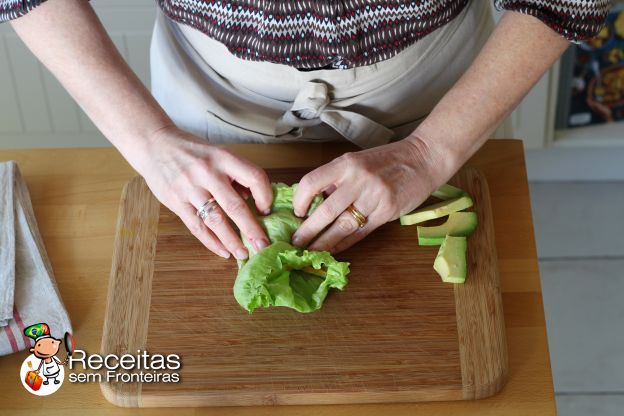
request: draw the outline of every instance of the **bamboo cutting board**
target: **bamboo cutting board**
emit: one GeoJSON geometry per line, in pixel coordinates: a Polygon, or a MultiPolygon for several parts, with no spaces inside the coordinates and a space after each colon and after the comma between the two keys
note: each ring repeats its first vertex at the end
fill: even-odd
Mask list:
{"type": "MultiPolygon", "coordinates": [[[[353,248],[335,257],[351,263],[349,283],[343,292],[331,291],[321,310],[305,315],[286,308],[258,309],[251,316],[236,303],[231,289],[237,272],[235,260],[224,260],[206,250],[185,228],[180,220],[154,198],[141,177],[126,184],[121,201],[102,343],[102,354],[122,354],[145,350],[153,354],[179,354],[182,360],[181,383],[102,383],[103,395],[115,405],[136,407],[362,403],[478,399],[494,395],[503,387],[507,376],[507,351],[491,209],[487,184],[480,172],[466,167],[451,182],[472,195],[480,224],[469,240],[469,277],[464,285],[443,284],[432,267],[438,247],[419,247],[415,226],[401,227],[397,221],[383,226],[353,248]]],[[[297,183],[306,170],[269,170],[270,180],[297,183]]]]}

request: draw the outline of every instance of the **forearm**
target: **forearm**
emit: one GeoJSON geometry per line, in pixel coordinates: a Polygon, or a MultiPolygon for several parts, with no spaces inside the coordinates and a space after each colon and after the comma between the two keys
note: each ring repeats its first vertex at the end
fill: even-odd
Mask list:
{"type": "Polygon", "coordinates": [[[212,146],[208,142],[176,128],[169,118],[118,53],[94,12],[85,0],[53,0],[39,6],[14,22],[13,26],[27,45],[60,81],[104,134],[144,178],[154,196],[176,214],[194,235],[209,249],[226,259],[232,253],[240,260],[247,258],[247,251],[230,221],[234,223],[240,232],[258,251],[268,245],[267,235],[238,191],[252,194],[258,212],[264,212],[271,208],[272,196],[271,185],[265,172],[259,167],[233,154],[221,147],[212,146]],[[197,215],[197,211],[208,201],[216,202],[205,218],[197,215]]]}
{"type": "Polygon", "coordinates": [[[171,121],[118,52],[89,3],[83,0],[56,0],[44,3],[26,15],[12,22],[12,26],[31,51],[58,79],[100,130],[125,156],[141,150],[154,132],[171,125],[171,121]]]}
{"type": "Polygon", "coordinates": [[[430,114],[408,139],[416,142],[430,154],[436,165],[436,182],[445,182],[473,154],[477,151],[505,118],[510,113],[545,72],[567,48],[568,41],[553,31],[536,18],[515,12],[507,11],[475,60],[461,78],[441,100],[430,114]]]}

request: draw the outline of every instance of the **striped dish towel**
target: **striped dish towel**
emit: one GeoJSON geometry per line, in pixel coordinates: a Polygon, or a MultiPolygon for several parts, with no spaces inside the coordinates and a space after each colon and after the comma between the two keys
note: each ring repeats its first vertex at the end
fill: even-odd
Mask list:
{"type": "Polygon", "coordinates": [[[61,299],[47,254],[37,226],[28,190],[16,163],[12,161],[0,162],[0,356],[30,348],[32,340],[24,335],[24,328],[37,323],[47,323],[51,333],[55,338],[62,338],[65,332],[71,332],[71,322],[61,299]]]}

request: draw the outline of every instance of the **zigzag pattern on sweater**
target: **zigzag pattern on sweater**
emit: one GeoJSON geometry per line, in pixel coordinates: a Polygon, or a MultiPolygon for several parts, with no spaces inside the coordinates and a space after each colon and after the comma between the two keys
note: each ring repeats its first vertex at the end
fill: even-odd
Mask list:
{"type": "MultiPolygon", "coordinates": [[[[347,68],[372,64],[389,58],[450,21],[462,11],[469,0],[436,0],[402,1],[347,0],[339,1],[324,0],[280,1],[250,0],[157,0],[164,13],[175,21],[192,26],[225,45],[238,58],[284,64],[304,69],[319,68],[347,68]]],[[[610,6],[611,0],[495,0],[496,8],[516,11],[534,16],[571,41],[583,40],[594,36],[602,27],[610,6]]]]}
{"type": "Polygon", "coordinates": [[[0,0],[0,22],[3,22],[15,19],[24,15],[37,6],[44,2],[46,0],[0,0]]]}
{"type": "Polygon", "coordinates": [[[289,1],[262,1],[246,0],[236,1],[214,0],[157,0],[161,8],[171,19],[191,26],[224,44],[230,52],[241,58],[259,61],[266,61],[304,68],[317,68],[322,67],[345,68],[372,64],[390,58],[411,44],[452,20],[465,6],[469,0],[427,0],[403,2],[349,0],[343,1],[320,0],[289,1]]]}
{"type": "Polygon", "coordinates": [[[596,35],[602,27],[612,4],[612,0],[495,0],[495,7],[500,10],[511,10],[534,16],[568,39],[575,42],[586,40],[596,35]]]}
{"type": "MultiPolygon", "coordinates": [[[[156,0],[163,12],[175,21],[192,26],[225,45],[231,53],[242,59],[280,63],[304,69],[323,68],[347,68],[372,64],[389,58],[453,19],[463,10],[469,0],[423,0],[401,1],[379,0],[201,0],[156,0]]],[[[498,10],[511,10],[534,16],[571,41],[585,40],[597,34],[606,19],[612,0],[493,0],[498,10]]],[[[0,22],[19,18],[46,0],[0,0],[0,22]]]]}

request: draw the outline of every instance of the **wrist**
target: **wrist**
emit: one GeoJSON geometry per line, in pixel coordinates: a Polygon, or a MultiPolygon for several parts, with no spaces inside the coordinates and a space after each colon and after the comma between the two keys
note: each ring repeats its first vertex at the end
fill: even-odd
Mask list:
{"type": "Polygon", "coordinates": [[[122,155],[128,162],[139,174],[144,175],[144,171],[149,165],[149,161],[153,159],[153,153],[155,149],[160,148],[166,143],[166,138],[172,135],[176,135],[178,128],[170,120],[162,122],[163,124],[150,130],[146,129],[139,132],[132,132],[127,136],[113,143],[122,155]]]}
{"type": "Polygon", "coordinates": [[[429,178],[430,186],[432,191],[449,180],[456,172],[459,168],[459,159],[454,151],[445,148],[442,142],[434,141],[430,136],[426,136],[417,129],[403,140],[410,144],[415,151],[416,157],[416,162],[424,166],[429,178]]]}

